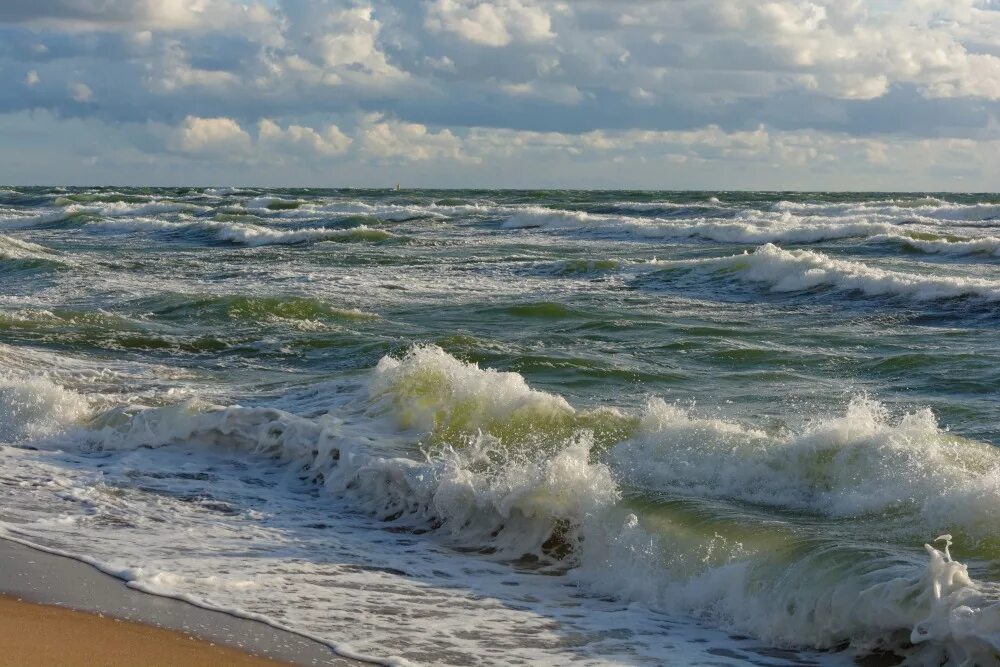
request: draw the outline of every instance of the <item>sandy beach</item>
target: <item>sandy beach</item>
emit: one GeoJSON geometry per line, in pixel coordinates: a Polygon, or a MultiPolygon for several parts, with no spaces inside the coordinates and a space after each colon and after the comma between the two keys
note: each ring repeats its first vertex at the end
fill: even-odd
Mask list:
{"type": "Polygon", "coordinates": [[[181,633],[100,615],[76,611],[55,606],[32,603],[0,596],[0,643],[3,647],[0,665],[59,665],[64,667],[155,665],[186,665],[190,667],[229,665],[236,667],[260,667],[284,663],[246,653],[233,648],[199,640],[181,633]]]}
{"type": "Polygon", "coordinates": [[[346,667],[362,664],[336,656],[328,647],[303,637],[256,622],[171,599],[140,592],[82,562],[38,550],[6,539],[0,539],[0,648],[0,665],[58,665],[66,667],[104,665],[295,665],[346,667]]]}

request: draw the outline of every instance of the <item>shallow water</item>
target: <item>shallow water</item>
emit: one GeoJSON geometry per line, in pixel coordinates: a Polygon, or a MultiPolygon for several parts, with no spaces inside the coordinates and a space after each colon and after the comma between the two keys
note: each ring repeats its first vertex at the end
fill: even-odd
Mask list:
{"type": "Polygon", "coordinates": [[[873,652],[892,652],[912,664],[993,664],[999,635],[1000,445],[1000,197],[990,195],[894,194],[15,188],[0,190],[0,443],[3,533],[92,560],[141,589],[260,617],[376,660],[432,664],[845,664],[873,652]]]}

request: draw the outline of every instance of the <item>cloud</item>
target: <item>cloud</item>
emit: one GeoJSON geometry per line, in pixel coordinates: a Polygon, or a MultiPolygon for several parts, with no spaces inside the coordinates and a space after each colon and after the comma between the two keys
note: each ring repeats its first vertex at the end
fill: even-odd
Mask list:
{"type": "Polygon", "coordinates": [[[343,152],[325,151],[322,141],[333,142],[329,125],[258,120],[254,125],[220,117],[187,118],[173,126],[150,123],[107,123],[91,118],[65,118],[43,111],[0,114],[0,144],[8,150],[8,182],[165,183],[277,184],[307,186],[384,184],[401,180],[411,186],[586,187],[697,188],[709,180],[718,188],[782,189],[786,188],[891,189],[892,183],[905,181],[912,189],[949,189],[982,190],[1000,178],[1000,166],[995,159],[1000,139],[974,141],[954,138],[916,139],[883,136],[862,138],[836,132],[784,131],[763,127],[735,132],[711,125],[682,131],[608,130],[577,133],[528,131],[486,127],[455,129],[431,127],[383,117],[342,117],[336,125],[339,133],[352,141],[343,152]]]}
{"type": "Polygon", "coordinates": [[[336,125],[331,124],[321,133],[312,128],[299,125],[289,125],[286,129],[282,129],[277,123],[268,119],[262,119],[259,123],[259,133],[258,138],[259,144],[271,150],[298,153],[310,153],[321,156],[335,156],[344,154],[354,141],[342,132],[336,125]]]}
{"type": "Polygon", "coordinates": [[[209,69],[192,66],[190,58],[181,44],[172,41],[163,45],[156,72],[147,77],[147,83],[154,90],[161,92],[169,92],[189,87],[202,87],[210,89],[219,89],[240,84],[240,77],[235,73],[221,69],[209,69]]]}
{"type": "Polygon", "coordinates": [[[462,152],[462,140],[446,128],[434,133],[424,125],[393,120],[385,120],[380,116],[374,115],[366,118],[358,132],[364,154],[377,159],[407,162],[415,162],[444,159],[454,160],[462,162],[471,160],[462,152]]]}
{"type": "Polygon", "coordinates": [[[983,32],[972,27],[976,23],[1000,28],[997,16],[968,0],[922,0],[918,2],[893,2],[876,4],[859,0],[832,0],[751,2],[747,0],[677,0],[673,2],[625,3],[631,6],[618,20],[636,38],[648,32],[656,45],[680,45],[669,66],[691,70],[744,72],[761,71],[795,76],[785,79],[787,83],[847,99],[871,99],[884,95],[894,83],[917,85],[928,97],[972,96],[1000,100],[1000,58],[993,54],[977,52],[973,38],[983,32]]]}
{"type": "Polygon", "coordinates": [[[468,42],[489,47],[504,47],[514,41],[539,42],[555,37],[551,31],[551,17],[541,6],[520,0],[434,0],[428,5],[425,24],[430,31],[451,33],[468,42]]]}
{"type": "Polygon", "coordinates": [[[568,105],[579,104],[584,98],[584,94],[573,85],[553,83],[548,84],[536,81],[520,83],[506,83],[500,85],[500,89],[510,96],[543,99],[559,104],[568,105]]]}
{"type": "Polygon", "coordinates": [[[285,28],[280,40],[281,46],[262,56],[274,77],[289,75],[299,77],[308,83],[334,86],[344,84],[385,86],[407,79],[407,73],[392,64],[381,46],[382,22],[376,17],[374,7],[369,4],[343,6],[348,3],[306,2],[285,2],[284,9],[285,28]]]}
{"type": "MultiPolygon", "coordinates": [[[[598,173],[646,175],[617,167],[634,163],[714,165],[703,184],[755,182],[748,164],[784,170],[792,184],[805,166],[828,169],[856,160],[867,168],[880,163],[898,186],[908,188],[942,160],[941,168],[967,174],[967,152],[963,140],[986,146],[1000,137],[1000,10],[993,0],[429,0],[405,3],[380,0],[9,0],[0,4],[0,115],[34,114],[49,126],[62,117],[91,121],[109,133],[128,126],[129,161],[142,154],[215,164],[223,174],[253,167],[260,175],[292,173],[293,165],[338,164],[346,159],[373,170],[393,165],[395,177],[437,175],[460,180],[495,163],[497,179],[504,173],[546,176],[556,160],[561,174],[589,183],[598,173]],[[910,163],[898,164],[893,147],[906,144],[910,163]]],[[[133,161],[120,174],[131,178],[133,161]]]]}
{"type": "MultiPolygon", "coordinates": [[[[91,88],[85,84],[80,82],[73,82],[68,85],[68,90],[71,98],[78,103],[87,103],[93,101],[93,92],[91,88]]],[[[35,78],[37,83],[37,73],[35,78]]]]}
{"type": "Polygon", "coordinates": [[[6,0],[0,6],[0,21],[75,31],[91,31],[155,30],[163,31],[216,29],[269,20],[271,16],[265,7],[258,3],[245,5],[223,0],[6,0]]]}
{"type": "Polygon", "coordinates": [[[194,154],[207,154],[231,157],[235,157],[248,152],[251,146],[251,138],[234,119],[222,117],[214,118],[203,118],[188,116],[179,130],[177,147],[183,152],[194,154]]]}

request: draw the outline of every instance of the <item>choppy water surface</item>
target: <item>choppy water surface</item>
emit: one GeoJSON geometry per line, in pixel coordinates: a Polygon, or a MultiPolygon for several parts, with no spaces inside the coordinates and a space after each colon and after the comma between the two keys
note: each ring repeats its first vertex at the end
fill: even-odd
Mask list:
{"type": "Polygon", "coordinates": [[[584,192],[12,188],[0,190],[0,443],[3,534],[93,560],[141,589],[259,616],[376,660],[430,664],[846,664],[874,652],[920,665],[995,663],[1000,639],[1000,449],[1000,197],[990,195],[584,192]]]}

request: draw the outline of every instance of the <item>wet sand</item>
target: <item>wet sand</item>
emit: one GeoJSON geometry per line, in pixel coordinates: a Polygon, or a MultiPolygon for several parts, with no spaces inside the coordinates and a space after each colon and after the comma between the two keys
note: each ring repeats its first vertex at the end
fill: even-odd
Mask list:
{"type": "Polygon", "coordinates": [[[90,667],[94,665],[130,667],[137,665],[185,665],[189,667],[215,667],[222,665],[237,667],[263,667],[287,664],[262,657],[254,656],[234,648],[198,640],[178,632],[94,614],[81,612],[55,606],[30,603],[0,596],[0,665],[58,665],[62,667],[90,667]]]}
{"type": "Polygon", "coordinates": [[[80,561],[40,551],[0,537],[0,648],[0,665],[149,665],[265,665],[284,664],[349,667],[365,664],[337,656],[329,647],[301,636],[222,612],[207,610],[181,601],[142,593],[80,561]],[[226,651],[225,655],[212,652],[216,649],[226,651]],[[146,650],[165,652],[141,654],[146,650]],[[105,653],[91,653],[100,647],[105,653]]]}

